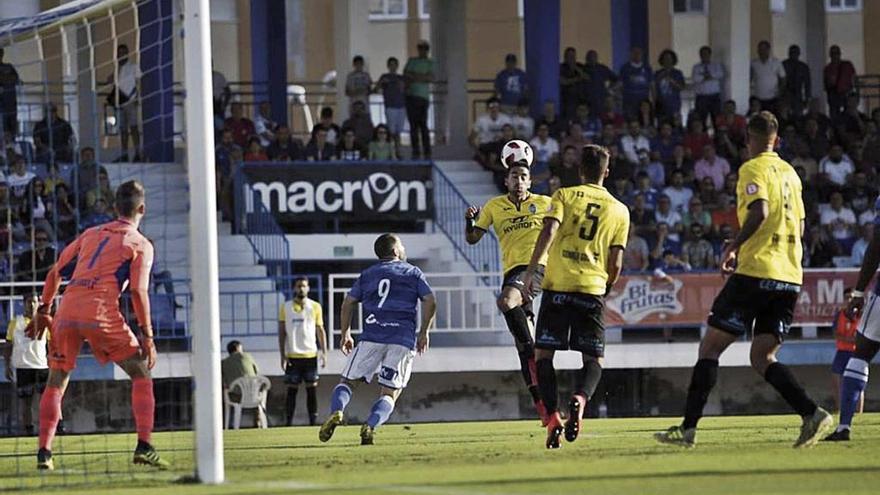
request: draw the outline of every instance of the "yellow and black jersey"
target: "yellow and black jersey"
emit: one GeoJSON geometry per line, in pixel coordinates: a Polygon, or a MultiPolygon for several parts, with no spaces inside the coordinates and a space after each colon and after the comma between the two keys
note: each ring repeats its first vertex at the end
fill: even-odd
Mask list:
{"type": "Polygon", "coordinates": [[[543,289],[558,292],[574,292],[600,296],[605,295],[608,276],[606,265],[610,248],[614,246],[626,247],[630,217],[628,208],[614,197],[603,187],[593,184],[577,186],[559,189],[553,196],[550,209],[545,217],[558,219],[560,224],[549,252],[543,284],[543,289]]]}
{"type": "Polygon", "coordinates": [[[805,210],[802,198],[802,184],[793,167],[773,152],[764,152],[741,166],[737,187],[737,215],[741,226],[745,221],[749,207],[755,200],[767,200],[769,207],[769,213],[756,232],[739,248],[736,273],[757,278],[777,280],[795,284],[802,284],[803,275],[802,266],[803,250],[801,236],[801,223],[805,217],[805,210]]]}
{"type": "MultiPolygon", "coordinates": [[[[502,254],[503,269],[505,273],[517,266],[529,265],[537,239],[543,227],[543,219],[550,205],[550,198],[543,195],[531,194],[527,199],[518,204],[511,201],[508,195],[497,196],[489,200],[482,208],[475,222],[475,226],[485,231],[491,226],[498,237],[502,254]]],[[[546,257],[538,262],[542,265],[546,264],[546,257]]]]}

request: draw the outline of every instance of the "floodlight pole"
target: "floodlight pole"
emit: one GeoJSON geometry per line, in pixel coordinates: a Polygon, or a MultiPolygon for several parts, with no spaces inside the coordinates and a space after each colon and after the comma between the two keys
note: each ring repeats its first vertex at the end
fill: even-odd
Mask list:
{"type": "Polygon", "coordinates": [[[217,232],[211,65],[210,13],[208,0],[185,0],[184,9],[185,101],[187,153],[187,165],[190,190],[189,231],[189,254],[191,285],[193,300],[190,326],[192,338],[194,391],[195,407],[194,420],[196,440],[197,476],[202,483],[217,484],[225,481],[221,401],[219,293],[217,232]]]}

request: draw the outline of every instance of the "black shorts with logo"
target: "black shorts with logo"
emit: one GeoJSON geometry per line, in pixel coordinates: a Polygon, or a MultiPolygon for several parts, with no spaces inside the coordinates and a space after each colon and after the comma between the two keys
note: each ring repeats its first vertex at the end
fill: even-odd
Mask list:
{"type": "MultiPolygon", "coordinates": [[[[501,288],[503,292],[505,287],[512,287],[518,289],[522,294],[524,300],[530,300],[522,306],[528,315],[534,316],[532,304],[523,282],[523,279],[528,268],[528,265],[519,265],[512,268],[505,273],[501,288]]],[[[545,268],[542,264],[538,266],[532,280],[530,293],[532,298],[538,295],[541,291],[545,268]]]]}
{"type": "Polygon", "coordinates": [[[734,274],[728,280],[714,301],[708,320],[708,325],[737,336],[746,335],[752,328],[755,334],[773,334],[781,341],[789,331],[801,288],[798,284],[734,274]]]}
{"type": "Polygon", "coordinates": [[[574,350],[597,358],[604,356],[605,340],[605,332],[603,316],[604,308],[604,301],[602,297],[588,294],[544,291],[539,314],[536,331],[535,347],[540,349],[555,350],[574,350]]]}
{"type": "Polygon", "coordinates": [[[285,373],[285,383],[293,385],[298,385],[303,382],[308,384],[317,382],[319,377],[318,370],[318,357],[312,357],[310,358],[288,358],[285,373]]]}
{"type": "Polygon", "coordinates": [[[48,377],[49,369],[38,369],[16,368],[16,390],[19,398],[32,397],[37,392],[41,393],[44,391],[48,377]]]}

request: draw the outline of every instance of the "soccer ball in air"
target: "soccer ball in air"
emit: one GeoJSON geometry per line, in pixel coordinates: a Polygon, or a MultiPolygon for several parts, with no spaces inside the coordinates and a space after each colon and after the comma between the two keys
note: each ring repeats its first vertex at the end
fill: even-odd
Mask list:
{"type": "Polygon", "coordinates": [[[523,165],[530,167],[532,163],[534,154],[530,145],[524,141],[520,140],[511,140],[506,143],[502,149],[501,158],[502,165],[506,168],[516,165],[523,165]]]}

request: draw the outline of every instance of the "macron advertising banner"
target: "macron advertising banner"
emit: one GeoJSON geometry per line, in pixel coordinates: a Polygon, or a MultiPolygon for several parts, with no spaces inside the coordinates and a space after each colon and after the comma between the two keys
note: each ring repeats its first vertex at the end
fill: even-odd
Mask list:
{"type": "MultiPolygon", "coordinates": [[[[670,274],[671,281],[648,275],[625,275],[615,284],[615,288],[606,299],[605,323],[609,327],[629,327],[698,326],[705,322],[715,297],[726,282],[718,272],[710,273],[696,273],[670,274]]],[[[845,288],[853,286],[858,278],[858,270],[817,270],[805,270],[803,284],[794,316],[794,325],[831,326],[835,314],[844,304],[843,293],[845,288]]]]}
{"type": "Polygon", "coordinates": [[[432,167],[428,164],[373,163],[361,164],[355,163],[319,162],[315,163],[267,164],[246,164],[242,170],[246,177],[245,207],[248,213],[254,212],[254,203],[259,201],[273,214],[282,226],[298,222],[337,220],[349,222],[378,223],[385,221],[415,221],[432,219],[434,214],[432,167]]]}

